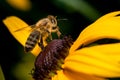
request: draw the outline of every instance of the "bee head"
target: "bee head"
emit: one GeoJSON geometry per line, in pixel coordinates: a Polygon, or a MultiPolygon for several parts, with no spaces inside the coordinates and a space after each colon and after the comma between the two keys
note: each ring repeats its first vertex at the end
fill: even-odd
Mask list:
{"type": "Polygon", "coordinates": [[[55,17],[51,15],[48,15],[48,18],[53,25],[57,25],[56,15],[55,17]]]}

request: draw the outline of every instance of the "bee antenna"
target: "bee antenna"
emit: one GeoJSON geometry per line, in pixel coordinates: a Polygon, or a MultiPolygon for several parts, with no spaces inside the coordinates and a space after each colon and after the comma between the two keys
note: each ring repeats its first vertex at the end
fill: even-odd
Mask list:
{"type": "Polygon", "coordinates": [[[57,19],[58,21],[63,20],[69,20],[65,18],[66,19],[57,19]]]}

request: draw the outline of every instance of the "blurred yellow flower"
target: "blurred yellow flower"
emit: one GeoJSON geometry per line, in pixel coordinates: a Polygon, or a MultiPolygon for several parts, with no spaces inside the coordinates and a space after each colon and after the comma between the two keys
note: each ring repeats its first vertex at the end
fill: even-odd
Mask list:
{"type": "Polygon", "coordinates": [[[26,11],[30,10],[31,6],[31,4],[30,0],[6,0],[6,2],[14,8],[18,9],[19,10],[26,11]]]}
{"type": "Polygon", "coordinates": [[[0,67],[0,80],[5,80],[5,79],[1,66],[0,67]]]}
{"type": "MultiPolygon", "coordinates": [[[[69,51],[69,54],[65,60],[63,65],[62,66],[63,70],[57,71],[57,76],[56,74],[53,78],[52,76],[52,80],[90,80],[107,80],[107,78],[109,78],[120,77],[120,44],[119,42],[115,43],[110,43],[92,46],[83,47],[98,40],[106,38],[120,40],[120,11],[115,11],[117,12],[112,12],[105,15],[100,18],[92,24],[87,27],[81,32],[79,36],[71,47],[69,51]]],[[[27,24],[18,18],[14,16],[12,16],[3,20],[4,23],[7,27],[13,36],[24,46],[25,41],[29,34],[30,27],[26,28],[23,30],[17,32],[13,32],[25,26],[29,26],[27,24]]],[[[35,55],[39,55],[38,54],[41,50],[38,49],[38,46],[36,46],[36,48],[31,52],[35,55]]]]}

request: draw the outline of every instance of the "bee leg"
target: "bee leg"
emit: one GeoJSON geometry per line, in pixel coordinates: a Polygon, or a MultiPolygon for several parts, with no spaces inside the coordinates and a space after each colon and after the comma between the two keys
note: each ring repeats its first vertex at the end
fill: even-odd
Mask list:
{"type": "Polygon", "coordinates": [[[59,39],[61,35],[61,32],[59,30],[56,32],[58,37],[59,39]]]}
{"type": "Polygon", "coordinates": [[[47,29],[48,35],[50,40],[52,41],[52,37],[51,32],[50,33],[47,29]]]}
{"type": "Polygon", "coordinates": [[[42,36],[40,36],[40,42],[38,42],[38,44],[42,50],[44,49],[43,40],[42,41],[42,36]]]}
{"type": "Polygon", "coordinates": [[[59,27],[57,25],[57,29],[56,32],[59,39],[61,35],[61,33],[59,30],[59,27]]]}
{"type": "Polygon", "coordinates": [[[52,36],[50,32],[49,35],[50,40],[52,40],[52,36]]]}
{"type": "Polygon", "coordinates": [[[52,32],[56,32],[58,37],[59,39],[61,35],[61,33],[59,30],[59,27],[57,26],[52,28],[52,32]]]}
{"type": "Polygon", "coordinates": [[[44,47],[43,43],[39,42],[38,44],[43,51],[44,47]]]}

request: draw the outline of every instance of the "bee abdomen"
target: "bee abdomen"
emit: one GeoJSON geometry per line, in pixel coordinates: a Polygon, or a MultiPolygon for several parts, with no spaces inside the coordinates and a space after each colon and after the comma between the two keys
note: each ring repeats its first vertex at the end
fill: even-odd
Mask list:
{"type": "Polygon", "coordinates": [[[35,30],[32,32],[31,33],[27,39],[26,43],[25,44],[25,52],[28,52],[32,50],[35,46],[39,40],[40,36],[40,32],[36,30],[35,30]]]}

